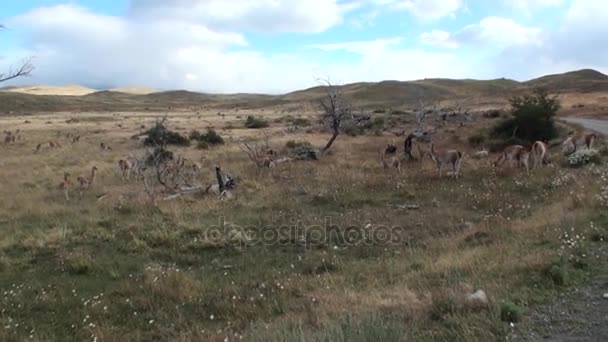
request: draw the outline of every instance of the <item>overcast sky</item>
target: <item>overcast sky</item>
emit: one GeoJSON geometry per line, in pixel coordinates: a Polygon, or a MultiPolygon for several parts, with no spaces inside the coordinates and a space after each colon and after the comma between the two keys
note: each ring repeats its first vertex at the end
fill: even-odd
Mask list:
{"type": "Polygon", "coordinates": [[[17,80],[11,84],[79,84],[95,88],[135,86],[227,93],[236,92],[281,93],[316,85],[315,78],[328,77],[339,83],[392,79],[409,80],[434,77],[487,79],[503,77],[524,80],[545,74],[588,68],[608,73],[608,1],[596,0],[234,0],[4,0],[0,9],[0,20],[8,29],[0,31],[0,70],[5,70],[26,56],[35,55],[36,70],[31,78],[17,80]]]}

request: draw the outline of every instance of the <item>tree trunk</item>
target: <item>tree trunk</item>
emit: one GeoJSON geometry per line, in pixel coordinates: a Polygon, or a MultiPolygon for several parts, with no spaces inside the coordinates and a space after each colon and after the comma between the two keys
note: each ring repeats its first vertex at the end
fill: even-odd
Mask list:
{"type": "Polygon", "coordinates": [[[219,189],[219,193],[221,194],[224,192],[225,188],[225,186],[223,178],[221,174],[221,171],[219,167],[216,167],[216,175],[218,183],[219,189]]]}
{"type": "Polygon", "coordinates": [[[330,149],[335,140],[339,134],[339,132],[335,130],[332,136],[325,146],[322,150],[323,154],[324,153],[330,149]]]}

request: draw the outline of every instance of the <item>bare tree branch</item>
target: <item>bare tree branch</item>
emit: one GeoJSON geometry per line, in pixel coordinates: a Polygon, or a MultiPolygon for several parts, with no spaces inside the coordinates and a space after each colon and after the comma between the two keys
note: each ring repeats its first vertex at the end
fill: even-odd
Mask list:
{"type": "Polygon", "coordinates": [[[29,76],[34,69],[32,62],[32,58],[31,57],[22,61],[19,67],[15,69],[11,68],[8,72],[4,74],[0,74],[0,83],[16,78],[20,77],[29,76]]]}
{"type": "Polygon", "coordinates": [[[340,88],[334,85],[327,79],[316,79],[319,83],[324,85],[326,94],[320,102],[320,106],[323,111],[322,117],[323,121],[327,123],[332,132],[332,136],[325,146],[322,150],[323,154],[330,149],[340,132],[340,127],[344,118],[350,114],[351,110],[351,105],[342,93],[340,88]]]}

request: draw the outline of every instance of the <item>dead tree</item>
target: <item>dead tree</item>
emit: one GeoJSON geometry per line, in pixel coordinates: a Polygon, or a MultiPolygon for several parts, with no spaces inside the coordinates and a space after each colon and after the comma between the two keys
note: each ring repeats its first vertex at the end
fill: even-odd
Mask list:
{"type": "Polygon", "coordinates": [[[351,105],[342,93],[340,88],[334,85],[328,80],[324,80],[320,79],[319,82],[323,84],[326,92],[324,96],[320,101],[320,106],[323,111],[322,119],[328,126],[332,132],[332,136],[325,146],[321,150],[323,154],[328,151],[340,133],[340,129],[343,119],[349,115],[351,111],[351,105]]]}
{"type": "Polygon", "coordinates": [[[417,138],[425,137],[428,134],[426,124],[426,119],[429,114],[433,114],[437,112],[438,105],[430,103],[424,97],[424,93],[421,91],[419,95],[418,103],[418,107],[416,108],[415,115],[416,125],[413,132],[408,134],[404,142],[404,156],[405,160],[412,161],[418,160],[413,154],[414,147],[414,143],[417,138]]]}
{"type": "MultiPolygon", "coordinates": [[[[0,83],[13,79],[20,77],[29,76],[34,69],[32,62],[32,57],[24,59],[17,68],[10,68],[7,73],[0,73],[0,83]]],[[[6,27],[0,24],[0,29],[6,29],[6,27]]]]}
{"type": "Polygon", "coordinates": [[[274,166],[276,154],[269,144],[269,136],[267,132],[264,132],[264,138],[262,142],[242,141],[239,145],[239,147],[256,166],[257,170],[261,170],[266,168],[270,168],[274,166]]]}

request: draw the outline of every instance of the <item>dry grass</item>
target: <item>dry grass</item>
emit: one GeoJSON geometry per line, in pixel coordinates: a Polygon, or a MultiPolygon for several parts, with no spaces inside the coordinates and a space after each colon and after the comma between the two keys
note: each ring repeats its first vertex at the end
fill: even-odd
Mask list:
{"type": "MultiPolygon", "coordinates": [[[[238,137],[259,135],[261,131],[238,129],[218,130],[227,140],[226,145],[203,151],[190,147],[173,150],[198,162],[203,155],[207,160],[199,179],[203,184],[214,182],[213,165],[219,164],[239,180],[235,200],[220,202],[213,195],[151,204],[140,184],[119,179],[116,161],[141,149],[140,142],[129,138],[159,117],[148,113],[95,113],[70,115],[78,120],[67,124],[65,113],[2,118],[4,129],[23,131],[23,139],[0,149],[0,179],[4,179],[0,192],[0,340],[125,340],[223,341],[243,338],[254,341],[283,340],[321,341],[326,340],[497,340],[506,334],[509,325],[500,321],[499,303],[507,301],[526,306],[546,300],[561,289],[545,276],[546,268],[562,259],[560,232],[573,226],[584,235],[591,219],[600,226],[608,222],[593,198],[603,181],[589,170],[547,169],[534,171],[529,177],[518,171],[492,171],[487,160],[466,159],[461,180],[438,179],[431,161],[405,164],[403,175],[384,175],[377,151],[394,137],[382,136],[339,137],[334,153],[316,162],[292,162],[260,174],[238,149],[238,137]],[[75,175],[88,173],[93,164],[100,169],[96,186],[66,202],[56,187],[65,171],[75,175]],[[483,288],[491,298],[490,308],[480,313],[463,307],[463,295],[476,288],[483,288]],[[71,146],[64,137],[64,148],[32,152],[37,143],[56,138],[56,131],[83,135],[80,142],[71,146]],[[315,232],[343,232],[353,225],[368,238],[351,243],[335,236],[318,237],[315,232]],[[261,231],[275,234],[272,243],[260,243],[249,235],[261,231]],[[227,228],[218,236],[209,234],[223,220],[227,228]],[[390,226],[391,242],[374,240],[386,232],[390,226]],[[419,204],[420,210],[403,210],[396,205],[419,204]],[[100,151],[101,140],[112,146],[112,151],[100,151]],[[296,225],[300,230],[278,229],[296,225]]],[[[186,135],[191,129],[203,130],[208,126],[223,127],[228,121],[241,128],[245,116],[236,111],[223,118],[213,113],[179,113],[170,115],[171,126],[186,135]]],[[[285,133],[284,127],[274,122],[269,130],[271,144],[280,151],[288,140],[304,140],[319,145],[328,137],[320,133],[285,133]]],[[[468,150],[465,137],[475,129],[468,126],[450,134],[445,126],[436,137],[436,144],[468,150]]],[[[582,270],[567,263],[561,265],[574,281],[605,265],[599,261],[582,270]]],[[[271,122],[282,114],[265,113],[271,122]]]]}

